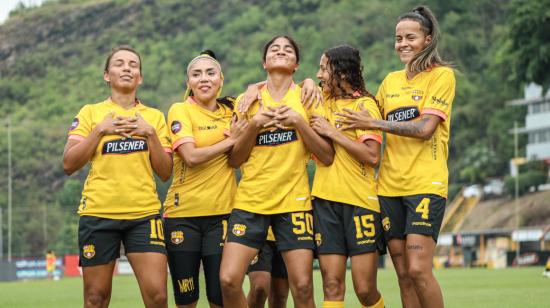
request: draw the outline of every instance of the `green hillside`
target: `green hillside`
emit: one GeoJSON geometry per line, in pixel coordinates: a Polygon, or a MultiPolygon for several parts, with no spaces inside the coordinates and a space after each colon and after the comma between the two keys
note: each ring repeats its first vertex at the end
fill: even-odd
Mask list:
{"type": "MultiPolygon", "coordinates": [[[[402,68],[393,50],[395,22],[398,16],[416,5],[416,1],[350,0],[346,1],[298,0],[275,1],[241,0],[216,1],[146,0],[110,0],[92,1],[61,0],[46,2],[38,8],[19,7],[0,28],[0,122],[10,115],[13,126],[14,214],[14,255],[42,254],[48,246],[61,253],[76,250],[76,209],[85,169],[70,178],[64,176],[61,163],[67,128],[82,105],[103,100],[110,93],[102,80],[103,62],[109,50],[118,44],[130,44],[142,53],[144,82],[138,94],[146,104],[167,111],[170,104],[180,99],[184,90],[184,72],[187,62],[201,50],[207,48],[214,50],[219,57],[226,77],[224,93],[235,95],[244,90],[246,85],[266,77],[261,66],[261,49],[266,41],[276,34],[286,33],[294,36],[301,46],[302,58],[296,80],[315,76],[322,51],[336,44],[348,43],[362,50],[368,89],[374,93],[386,73],[402,68]]],[[[509,55],[506,48],[511,46],[509,21],[516,11],[507,0],[491,1],[427,1],[439,18],[443,34],[442,55],[457,66],[457,95],[454,103],[450,155],[451,183],[477,182],[487,176],[502,176],[513,152],[512,141],[508,133],[511,123],[524,118],[524,110],[504,107],[504,102],[520,95],[521,78],[513,74],[509,67],[503,64],[509,55]]],[[[3,124],[0,130],[0,207],[7,209],[7,146],[6,129],[3,124]]]]}

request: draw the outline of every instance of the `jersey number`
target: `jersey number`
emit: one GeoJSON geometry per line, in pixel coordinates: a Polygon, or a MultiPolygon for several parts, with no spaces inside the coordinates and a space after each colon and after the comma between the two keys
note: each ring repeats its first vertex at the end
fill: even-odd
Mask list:
{"type": "Polygon", "coordinates": [[[150,220],[151,230],[150,237],[151,239],[155,239],[164,240],[164,236],[163,229],[162,220],[160,219],[152,219],[150,220]]]}
{"type": "Polygon", "coordinates": [[[354,220],[356,229],[356,238],[359,239],[363,238],[363,236],[369,237],[373,237],[375,234],[374,215],[370,214],[366,214],[368,215],[354,216],[354,220]]]}
{"type": "Polygon", "coordinates": [[[421,215],[422,219],[428,219],[429,217],[429,207],[430,199],[428,198],[423,198],[422,200],[416,208],[415,212],[419,213],[423,214],[421,215]]]}
{"type": "Polygon", "coordinates": [[[292,213],[292,223],[297,227],[293,228],[293,232],[298,235],[303,234],[307,231],[308,234],[313,234],[313,217],[311,214],[302,212],[297,212],[299,213],[292,213]]]}

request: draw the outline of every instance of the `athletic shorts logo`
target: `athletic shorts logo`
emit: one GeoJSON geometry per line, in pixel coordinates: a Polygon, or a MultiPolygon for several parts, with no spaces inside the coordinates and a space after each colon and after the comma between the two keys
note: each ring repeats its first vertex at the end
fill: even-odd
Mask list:
{"type": "Polygon", "coordinates": [[[69,129],[69,131],[71,131],[77,128],[79,124],[79,120],[78,118],[74,118],[69,129]]]}
{"type": "Polygon", "coordinates": [[[318,247],[321,246],[322,242],[322,237],[321,233],[316,233],[315,236],[315,240],[318,247]]]}
{"type": "Polygon", "coordinates": [[[115,140],[111,140],[104,143],[102,149],[102,154],[131,154],[129,153],[148,151],[148,145],[145,139],[116,139],[115,140]]]}
{"type": "Polygon", "coordinates": [[[423,95],[423,91],[419,90],[413,90],[412,93],[412,99],[416,101],[418,101],[422,99],[423,95]]]}
{"type": "Polygon", "coordinates": [[[297,134],[295,130],[285,130],[279,129],[273,132],[267,131],[258,134],[256,142],[256,146],[276,146],[296,141],[298,140],[297,134]]]}
{"type": "Polygon", "coordinates": [[[400,122],[409,121],[414,119],[420,116],[420,112],[416,106],[407,106],[409,107],[404,107],[396,109],[388,113],[386,117],[387,120],[393,122],[400,122]]]}
{"type": "Polygon", "coordinates": [[[253,265],[257,263],[259,259],[259,255],[256,255],[252,261],[251,261],[250,265],[253,265]]]}
{"type": "Polygon", "coordinates": [[[181,130],[182,126],[180,122],[178,121],[173,121],[171,124],[171,130],[173,134],[176,134],[181,130]]]}
{"type": "Polygon", "coordinates": [[[83,248],[83,256],[88,259],[90,259],[94,257],[95,255],[95,246],[92,244],[88,245],[84,245],[83,248]]]}
{"type": "Polygon", "coordinates": [[[233,227],[232,232],[234,235],[239,236],[243,236],[246,232],[246,230],[247,226],[242,224],[235,224],[233,227]]]}
{"type": "Polygon", "coordinates": [[[385,231],[389,231],[391,227],[389,217],[385,217],[385,219],[384,217],[382,221],[383,227],[383,228],[385,231]]]}
{"type": "Polygon", "coordinates": [[[184,240],[184,235],[183,231],[172,231],[171,234],[171,241],[172,243],[177,245],[183,242],[184,240]]]}

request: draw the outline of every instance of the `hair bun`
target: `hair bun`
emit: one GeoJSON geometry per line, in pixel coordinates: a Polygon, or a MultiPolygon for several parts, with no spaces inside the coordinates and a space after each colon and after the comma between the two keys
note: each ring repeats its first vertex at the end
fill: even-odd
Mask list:
{"type": "Polygon", "coordinates": [[[211,50],[209,49],[205,49],[207,50],[203,50],[200,54],[201,55],[207,55],[217,60],[215,53],[211,50]]]}

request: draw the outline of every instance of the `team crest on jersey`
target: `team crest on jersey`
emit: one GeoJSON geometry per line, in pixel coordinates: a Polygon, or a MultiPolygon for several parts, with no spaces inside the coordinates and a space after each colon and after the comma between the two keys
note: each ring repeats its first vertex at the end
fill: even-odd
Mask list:
{"type": "Polygon", "coordinates": [[[83,256],[88,259],[90,259],[94,257],[95,255],[95,246],[92,244],[88,245],[84,245],[83,248],[83,256]]]}
{"type": "Polygon", "coordinates": [[[315,237],[316,244],[318,247],[321,246],[322,242],[322,237],[321,233],[317,233],[316,232],[315,237]]]}
{"type": "Polygon", "coordinates": [[[389,217],[384,217],[386,218],[383,218],[382,222],[383,228],[385,231],[389,231],[391,227],[389,217]]]}
{"type": "Polygon", "coordinates": [[[171,241],[172,243],[177,245],[183,242],[184,240],[184,235],[183,231],[172,231],[171,234],[171,241]]]}
{"type": "Polygon", "coordinates": [[[180,122],[178,121],[173,121],[171,124],[171,130],[173,134],[176,134],[181,130],[182,126],[180,122]]]}
{"type": "Polygon", "coordinates": [[[73,120],[69,129],[69,131],[71,131],[77,128],[79,124],[79,120],[76,116],[73,120]]]}
{"type": "Polygon", "coordinates": [[[413,90],[412,93],[412,99],[416,101],[418,101],[422,99],[423,95],[423,91],[419,90],[413,90]]]}
{"type": "Polygon", "coordinates": [[[246,230],[247,226],[242,224],[235,224],[233,227],[232,232],[234,235],[239,236],[243,236],[246,232],[246,230]]]}
{"type": "Polygon", "coordinates": [[[257,254],[251,262],[250,265],[253,265],[257,263],[259,259],[259,255],[257,254]]]}

